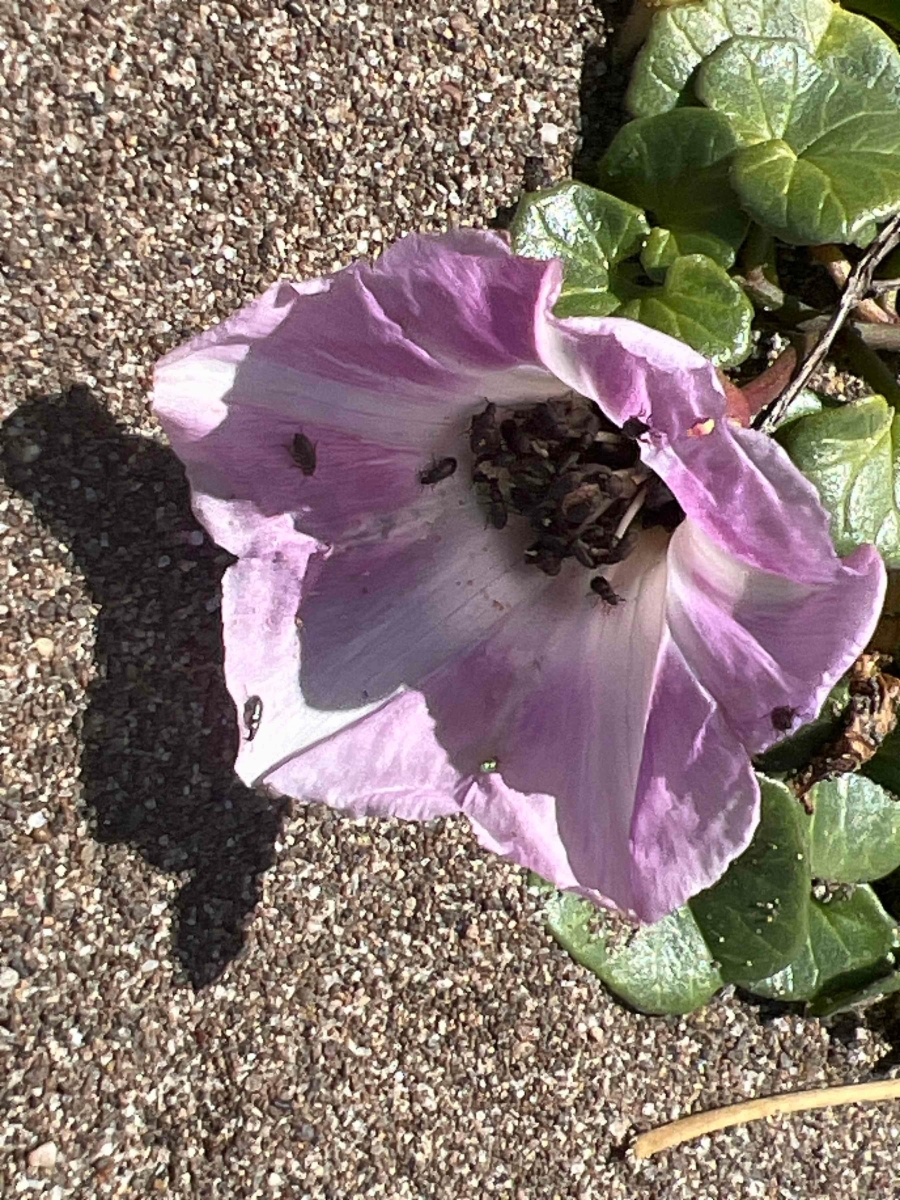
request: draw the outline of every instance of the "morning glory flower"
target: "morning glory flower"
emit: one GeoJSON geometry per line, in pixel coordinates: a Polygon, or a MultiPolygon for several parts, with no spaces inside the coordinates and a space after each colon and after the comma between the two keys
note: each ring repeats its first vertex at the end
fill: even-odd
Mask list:
{"type": "Polygon", "coordinates": [[[870,546],[839,559],[816,493],[773,440],[729,422],[716,369],[684,344],[627,319],[554,318],[561,265],[514,256],[497,234],[466,231],[406,238],[378,259],[311,282],[277,284],[237,314],[163,359],[156,374],[154,406],[190,476],[195,512],[217,543],[236,557],[223,578],[224,669],[242,733],[236,768],[244,782],[355,814],[419,819],[465,813],[481,844],[568,889],[651,922],[711,883],[747,845],[758,819],[759,793],[750,757],[782,737],[786,712],[797,726],[810,718],[871,635],[884,593],[884,566],[870,546]]]}

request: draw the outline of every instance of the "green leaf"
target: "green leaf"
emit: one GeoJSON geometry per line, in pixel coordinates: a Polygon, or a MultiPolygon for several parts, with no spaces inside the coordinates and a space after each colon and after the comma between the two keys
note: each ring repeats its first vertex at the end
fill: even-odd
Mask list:
{"type": "Polygon", "coordinates": [[[659,282],[663,280],[668,269],[681,254],[676,237],[670,230],[657,227],[652,229],[641,253],[640,260],[643,269],[652,280],[659,282]]]}
{"type": "Polygon", "coordinates": [[[649,227],[641,210],[614,197],[583,184],[568,182],[545,191],[529,194],[523,197],[511,226],[512,248],[516,254],[542,259],[560,258],[564,266],[564,284],[554,312],[560,316],[606,316],[616,311],[620,302],[614,290],[615,268],[619,262],[639,252],[649,232],[649,227]]]}
{"type": "Polygon", "coordinates": [[[875,233],[875,223],[900,207],[900,100],[829,72],[799,44],[768,38],[735,38],[720,47],[701,65],[696,82],[697,95],[712,109],[727,117],[741,146],[732,159],[731,181],[741,203],[755,221],[786,241],[798,244],[854,241],[865,245],[875,233]]]}
{"type": "Polygon", "coordinates": [[[857,774],[845,774],[835,779],[817,784],[809,794],[815,810],[810,818],[810,863],[813,876],[834,883],[857,883],[881,878],[900,866],[900,802],[871,780],[857,774]]]}
{"type": "Polygon", "coordinates": [[[778,422],[776,428],[780,430],[784,428],[789,424],[801,417],[821,412],[824,406],[822,398],[810,389],[802,389],[790,403],[778,422]]]}
{"type": "Polygon", "coordinates": [[[792,735],[756,757],[755,764],[765,774],[792,772],[803,767],[835,736],[839,726],[841,716],[849,702],[848,682],[846,675],[835,687],[826,699],[818,716],[812,721],[801,727],[792,735]]]}
{"type": "Polygon", "coordinates": [[[897,479],[900,466],[900,419],[881,397],[873,397],[797,419],[780,433],[779,438],[796,465],[814,485],[831,517],[831,532],[837,551],[843,555],[861,544],[874,543],[890,568],[900,566],[900,486],[897,479]]]}
{"type": "Polygon", "coordinates": [[[882,20],[895,28],[900,29],[900,0],[843,0],[846,7],[869,16],[882,20]]]}
{"type": "Polygon", "coordinates": [[[892,954],[898,943],[898,928],[869,887],[863,885],[855,888],[848,898],[835,897],[827,901],[811,901],[809,911],[809,931],[802,948],[787,967],[766,979],[756,981],[747,986],[755,995],[786,1001],[810,1000],[827,991],[844,990],[851,981],[857,986],[885,973],[890,967],[892,954]]]}
{"type": "Polygon", "coordinates": [[[691,900],[689,906],[726,982],[746,984],[781,970],[795,959],[808,934],[810,875],[805,818],[798,800],[784,784],[760,776],[762,803],[760,823],[749,847],[728,869],[720,881],[691,900]]]}
{"type": "MultiPolygon", "coordinates": [[[[749,354],[753,308],[739,284],[719,265],[703,255],[695,254],[677,258],[668,269],[662,287],[649,289],[633,285],[630,292],[635,297],[623,305],[618,314],[635,319],[682,340],[719,366],[731,366],[740,362],[749,354]]],[[[624,294],[627,288],[623,281],[619,288],[624,294]]]]}
{"type": "Polygon", "coordinates": [[[642,212],[628,203],[580,183],[566,183],[544,192],[524,196],[511,227],[513,252],[542,259],[560,258],[564,266],[563,288],[554,310],[558,316],[603,316],[620,313],[680,338],[719,365],[734,365],[749,353],[752,307],[738,284],[717,264],[700,255],[678,257],[667,271],[661,287],[643,287],[638,280],[641,268],[624,260],[639,252],[650,231],[642,212]]]}
{"type": "Polygon", "coordinates": [[[865,979],[843,978],[828,987],[806,1007],[809,1016],[827,1017],[879,1001],[885,997],[900,990],[900,971],[890,970],[890,961],[887,955],[883,961],[885,967],[880,970],[877,966],[863,973],[865,979]]]}
{"type": "Polygon", "coordinates": [[[667,266],[677,255],[704,254],[726,268],[731,266],[749,225],[729,182],[729,160],[737,144],[726,117],[700,108],[686,108],[630,122],[619,131],[599,166],[599,180],[602,187],[649,212],[651,221],[670,233],[667,266]]]}
{"type": "Polygon", "coordinates": [[[636,116],[651,116],[692,102],[691,80],[702,61],[720,45],[733,37],[746,36],[789,39],[817,57],[825,68],[889,95],[900,92],[900,57],[889,37],[865,18],[843,10],[828,0],[706,0],[701,3],[666,9],[656,15],[649,34],[635,64],[627,97],[628,108],[636,116]]]}
{"type": "Polygon", "coordinates": [[[621,940],[613,928],[612,919],[588,902],[566,893],[558,893],[548,904],[548,926],[556,939],[576,960],[592,971],[628,1004],[646,1013],[679,1014],[690,1012],[706,1003],[722,985],[722,979],[711,961],[711,956],[688,908],[684,907],[655,924],[637,929],[621,940]]]}

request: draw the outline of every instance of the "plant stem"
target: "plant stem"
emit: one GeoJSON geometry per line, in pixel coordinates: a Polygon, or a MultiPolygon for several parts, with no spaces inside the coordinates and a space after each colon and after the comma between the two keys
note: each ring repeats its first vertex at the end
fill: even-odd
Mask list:
{"type": "Polygon", "coordinates": [[[637,1158],[644,1159],[664,1150],[715,1131],[771,1116],[811,1110],[849,1103],[877,1101],[900,1098],[900,1080],[890,1079],[860,1084],[804,1091],[752,1100],[687,1117],[639,1136],[633,1146],[633,1152],[637,1158]]]}
{"type": "Polygon", "coordinates": [[[816,345],[808,356],[795,377],[765,415],[756,421],[756,427],[768,433],[774,429],[794,398],[806,385],[810,377],[826,356],[838,333],[861,297],[865,295],[871,283],[872,277],[879,263],[900,241],[900,214],[896,214],[884,227],[865,252],[849,277],[836,309],[816,345]]]}

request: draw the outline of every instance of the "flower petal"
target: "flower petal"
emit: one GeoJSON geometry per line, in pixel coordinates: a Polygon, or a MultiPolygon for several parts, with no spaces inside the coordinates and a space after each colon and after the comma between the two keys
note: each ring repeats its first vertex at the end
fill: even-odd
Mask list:
{"type": "Polygon", "coordinates": [[[758,816],[758,790],[746,751],[669,636],[664,625],[667,570],[664,535],[658,531],[644,538],[634,555],[609,573],[624,602],[612,610],[587,599],[584,573],[574,570],[527,612],[516,613],[486,642],[421,685],[441,740],[460,773],[472,772],[475,781],[462,804],[484,846],[542,874],[556,885],[631,912],[644,921],[656,920],[715,880],[749,841],[758,816]]]}
{"type": "Polygon", "coordinates": [[[749,758],[727,722],[726,716],[668,636],[663,646],[645,737],[643,757],[631,829],[632,905],[640,919],[650,922],[660,919],[719,878],[732,860],[747,847],[759,818],[759,789],[749,758]]]}
{"type": "Polygon", "coordinates": [[[622,907],[632,907],[630,827],[640,771],[647,713],[653,692],[665,608],[665,537],[660,533],[643,540],[632,557],[609,571],[610,581],[625,602],[611,609],[589,594],[587,574],[572,563],[529,608],[516,611],[487,640],[419,685],[436,720],[436,732],[458,770],[479,780],[463,805],[485,843],[564,886],[595,892],[622,907]],[[497,773],[478,769],[494,759],[497,773]]]}
{"type": "Polygon", "coordinates": [[[641,459],[664,480],[686,513],[724,549],[748,564],[785,577],[828,583],[834,576],[836,558],[830,538],[828,518],[815,490],[772,439],[754,431],[738,428],[725,417],[725,398],[717,370],[689,347],[634,322],[617,318],[581,318],[562,321],[546,313],[538,328],[538,344],[547,367],[576,390],[594,399],[618,425],[633,417],[650,426],[641,440],[641,459]]]}
{"type": "Polygon", "coordinates": [[[472,413],[488,399],[501,402],[541,399],[565,389],[539,364],[534,339],[534,311],[544,293],[558,286],[559,265],[514,257],[497,235],[462,231],[442,237],[410,237],[390,249],[374,264],[359,263],[329,279],[298,285],[279,283],[237,315],[163,359],[157,369],[153,404],[187,470],[205,522],[215,540],[239,556],[253,543],[256,528],[277,513],[290,513],[298,528],[324,541],[334,541],[365,515],[395,512],[416,500],[419,474],[432,455],[457,454],[472,413]],[[292,457],[292,440],[299,432],[316,446],[316,471],[305,476],[292,457]]]}
{"type": "Polygon", "coordinates": [[[676,531],[669,546],[669,584],[667,621],[674,640],[694,672],[721,706],[730,726],[752,754],[785,736],[773,727],[772,710],[782,707],[794,709],[797,727],[816,716],[831,688],[866,645],[875,626],[884,595],[885,571],[875,548],[864,546],[842,561],[822,547],[815,563],[797,562],[795,577],[761,571],[720,548],[695,521],[685,521],[676,531]],[[830,579],[821,579],[824,564],[831,565],[830,579]]]}

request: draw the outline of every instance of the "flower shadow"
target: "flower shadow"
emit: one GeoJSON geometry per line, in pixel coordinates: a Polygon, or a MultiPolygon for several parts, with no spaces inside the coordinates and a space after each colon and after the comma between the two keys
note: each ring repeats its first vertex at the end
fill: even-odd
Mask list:
{"type": "Polygon", "coordinates": [[[187,981],[197,989],[217,979],[243,946],[247,920],[259,899],[261,876],[270,866],[288,803],[251,792],[235,778],[232,768],[236,734],[233,709],[224,685],[218,600],[221,575],[229,557],[198,535],[181,464],[169,450],[150,439],[126,433],[82,386],[63,395],[28,399],[0,429],[0,466],[9,486],[31,503],[39,520],[68,547],[98,609],[95,649],[96,675],[89,687],[81,764],[84,803],[96,838],[103,844],[127,843],[155,868],[182,877],[176,905],[175,954],[187,981]]]}

